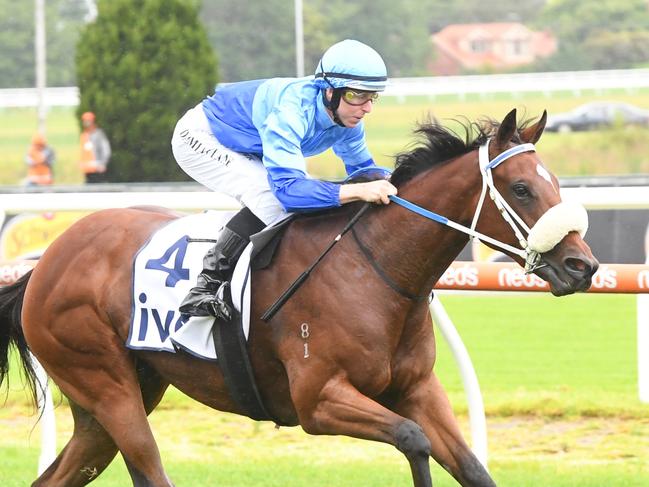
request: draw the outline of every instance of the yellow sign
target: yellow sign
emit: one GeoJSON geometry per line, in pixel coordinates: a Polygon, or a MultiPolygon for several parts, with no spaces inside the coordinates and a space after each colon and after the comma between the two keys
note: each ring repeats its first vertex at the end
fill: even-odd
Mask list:
{"type": "Polygon", "coordinates": [[[492,262],[496,261],[505,256],[503,252],[498,250],[494,250],[476,239],[471,240],[471,251],[472,259],[477,262],[492,262]]]}
{"type": "Polygon", "coordinates": [[[35,214],[27,213],[8,218],[7,222],[0,232],[0,260],[32,259],[40,257],[48,246],[73,223],[89,213],[87,212],[70,211],[66,212],[35,214]]]}

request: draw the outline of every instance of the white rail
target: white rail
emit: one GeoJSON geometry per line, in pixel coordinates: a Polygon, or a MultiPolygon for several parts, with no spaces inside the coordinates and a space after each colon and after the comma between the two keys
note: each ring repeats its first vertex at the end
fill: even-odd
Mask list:
{"type": "MultiPolygon", "coordinates": [[[[578,94],[585,90],[601,91],[615,89],[631,91],[649,87],[649,69],[617,70],[521,73],[506,74],[392,78],[384,95],[403,99],[408,96],[425,96],[434,97],[444,95],[457,95],[462,97],[468,94],[476,94],[505,93],[516,94],[528,92],[539,92],[549,94],[553,92],[568,91],[578,94]]],[[[0,89],[0,107],[38,107],[38,93],[36,88],[0,89]]],[[[79,102],[79,91],[77,87],[47,87],[44,92],[45,106],[77,106],[79,102]]]]}
{"type": "MultiPolygon", "coordinates": [[[[4,211],[8,214],[24,212],[85,210],[92,211],[108,208],[119,208],[142,205],[153,205],[164,206],[178,210],[191,210],[216,209],[231,210],[240,208],[239,203],[234,199],[225,195],[208,191],[130,192],[99,192],[85,193],[80,191],[67,193],[8,193],[0,194],[0,211],[4,211]]],[[[588,187],[562,188],[561,193],[563,198],[581,202],[587,209],[649,209],[649,188],[642,186],[627,186],[623,187],[588,187]]]]}
{"type": "Polygon", "coordinates": [[[424,96],[457,95],[462,97],[468,94],[484,94],[501,93],[518,94],[528,92],[539,92],[548,95],[553,92],[572,92],[578,96],[584,90],[601,91],[615,89],[622,89],[630,91],[649,87],[649,69],[635,69],[633,70],[612,70],[526,73],[459,76],[447,76],[416,78],[400,78],[392,81],[384,94],[403,98],[407,96],[424,96]]]}

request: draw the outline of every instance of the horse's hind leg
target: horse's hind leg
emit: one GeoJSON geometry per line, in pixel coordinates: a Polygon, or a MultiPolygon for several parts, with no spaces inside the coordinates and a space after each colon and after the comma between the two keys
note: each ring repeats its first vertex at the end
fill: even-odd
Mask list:
{"type": "MultiPolygon", "coordinates": [[[[100,425],[94,417],[71,400],[70,405],[74,420],[74,427],[73,436],[52,465],[42,475],[32,486],[53,486],[58,485],[74,487],[86,485],[95,478],[108,466],[115,456],[118,450],[117,446],[106,430],[100,425]]],[[[138,377],[141,387],[143,403],[147,414],[155,408],[161,399],[167,386],[154,371],[143,363],[138,365],[138,377]]],[[[142,480],[141,474],[126,460],[127,467],[135,485],[147,485],[146,480],[142,480]]]]}
{"type": "Polygon", "coordinates": [[[115,456],[118,450],[114,442],[102,426],[89,414],[77,405],[71,402],[70,405],[74,420],[74,429],[72,437],[53,463],[32,485],[37,486],[68,486],[73,487],[84,486],[96,477],[108,466],[115,456]]]}
{"type": "Polygon", "coordinates": [[[103,362],[107,357],[99,355],[93,357],[94,362],[85,368],[78,365],[87,358],[67,350],[67,359],[49,364],[48,371],[63,392],[71,399],[75,423],[73,437],[52,466],[35,482],[34,486],[57,486],[74,487],[86,485],[102,471],[114,457],[118,449],[124,458],[135,487],[168,487],[172,486],[163,469],[158,450],[146,416],[159,402],[168,384],[162,381],[159,376],[148,367],[141,366],[136,377],[134,365],[125,350],[115,347],[109,362],[103,362]],[[58,373],[63,370],[64,376],[58,373]]]}

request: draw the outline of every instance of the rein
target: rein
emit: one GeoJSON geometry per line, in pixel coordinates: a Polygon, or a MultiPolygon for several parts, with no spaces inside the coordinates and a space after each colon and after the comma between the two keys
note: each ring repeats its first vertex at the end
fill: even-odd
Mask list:
{"type": "Polygon", "coordinates": [[[352,229],[352,235],[356,243],[366,259],[375,271],[390,288],[410,300],[419,301],[429,298],[430,293],[423,295],[416,295],[411,293],[400,286],[391,278],[387,274],[377,263],[376,260],[370,250],[362,243],[355,230],[356,229],[352,229]]]}
{"type": "Polygon", "coordinates": [[[358,212],[354,215],[343,229],[320,255],[316,259],[284,292],[264,313],[261,317],[263,321],[268,322],[303,283],[309,276],[312,271],[332,248],[339,242],[343,235],[349,231],[369,208],[372,203],[365,203],[358,212]]]}

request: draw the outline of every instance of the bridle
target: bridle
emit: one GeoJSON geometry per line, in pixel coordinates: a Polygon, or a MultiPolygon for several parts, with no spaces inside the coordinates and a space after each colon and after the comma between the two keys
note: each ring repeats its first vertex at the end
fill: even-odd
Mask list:
{"type": "MultiPolygon", "coordinates": [[[[415,213],[469,235],[473,239],[488,243],[507,252],[520,256],[525,262],[525,273],[529,274],[549,264],[542,262],[542,254],[552,249],[571,231],[578,231],[583,238],[589,225],[586,212],[582,205],[572,202],[561,202],[547,210],[530,229],[523,220],[511,207],[496,188],[493,179],[492,170],[512,157],[521,153],[535,151],[535,146],[531,143],[525,143],[509,148],[490,160],[488,150],[490,138],[479,149],[478,165],[482,178],[482,189],[470,228],[460,224],[395,195],[390,196],[391,201],[415,213]],[[486,198],[487,190],[501,216],[511,228],[518,241],[520,249],[478,232],[476,228],[486,198]]],[[[385,272],[377,272],[391,288],[410,299],[418,299],[422,296],[415,296],[399,287],[390,279],[386,279],[385,272]]],[[[357,236],[353,234],[366,259],[368,256],[357,236]]],[[[372,262],[373,268],[377,270],[377,264],[372,262]]]]}
{"type": "MultiPolygon", "coordinates": [[[[482,178],[482,189],[470,230],[475,231],[488,188],[490,197],[493,201],[502,217],[512,229],[521,247],[520,249],[511,247],[507,250],[520,256],[525,260],[525,273],[529,274],[546,265],[541,263],[541,256],[539,251],[530,247],[528,240],[521,232],[521,227],[529,237],[531,230],[522,219],[509,205],[494,185],[492,170],[508,159],[523,152],[536,151],[533,143],[525,143],[508,149],[496,156],[493,160],[489,160],[489,139],[480,146],[478,162],[482,178]]],[[[496,241],[496,246],[505,245],[501,242],[496,241]]],[[[481,237],[471,237],[480,239],[481,237]]]]}
{"type": "Polygon", "coordinates": [[[586,213],[582,206],[576,203],[562,202],[546,211],[531,229],[524,222],[505,200],[495,186],[493,179],[492,170],[512,157],[521,153],[535,151],[535,146],[531,143],[521,144],[505,150],[490,161],[488,149],[490,138],[479,149],[478,163],[482,179],[482,190],[470,228],[464,226],[397,196],[389,196],[392,201],[420,215],[460,231],[474,238],[521,257],[525,260],[525,273],[529,274],[546,265],[542,260],[541,254],[553,249],[570,231],[578,231],[582,237],[586,234],[588,222],[586,213]],[[476,228],[487,193],[487,189],[502,218],[509,224],[519,243],[520,249],[478,232],[476,228]],[[546,230],[555,223],[562,228],[548,239],[546,230]],[[562,218],[562,213],[572,216],[572,221],[562,218]],[[523,235],[522,230],[526,232],[527,237],[523,235]]]}

